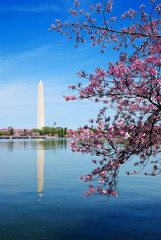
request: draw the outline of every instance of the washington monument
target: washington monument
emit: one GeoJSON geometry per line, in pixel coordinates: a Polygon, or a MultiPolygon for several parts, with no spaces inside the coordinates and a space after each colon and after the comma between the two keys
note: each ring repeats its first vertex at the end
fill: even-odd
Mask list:
{"type": "Polygon", "coordinates": [[[38,129],[42,129],[44,126],[44,99],[43,88],[43,84],[41,80],[40,81],[38,85],[38,103],[37,118],[37,127],[38,129]]]}

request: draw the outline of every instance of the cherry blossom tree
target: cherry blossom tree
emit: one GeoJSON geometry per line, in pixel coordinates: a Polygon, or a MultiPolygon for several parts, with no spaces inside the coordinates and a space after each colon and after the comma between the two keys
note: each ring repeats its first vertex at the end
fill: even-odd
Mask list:
{"type": "Polygon", "coordinates": [[[147,164],[152,164],[152,171],[143,174],[154,176],[161,173],[161,165],[159,160],[156,156],[161,150],[160,146],[161,142],[161,77],[160,73],[161,63],[161,37],[160,33],[161,25],[161,3],[151,0],[151,9],[147,13],[145,5],[141,5],[139,12],[131,9],[121,15],[119,19],[112,15],[112,8],[113,4],[111,0],[96,4],[90,6],[88,13],[81,9],[79,1],[75,0],[74,9],[70,9],[69,13],[73,16],[73,23],[63,22],[56,20],[56,24],[52,24],[50,30],[54,30],[64,35],[69,39],[75,38],[75,47],[85,43],[86,39],[89,38],[93,46],[100,45],[100,50],[103,54],[107,47],[111,46],[117,53],[118,59],[114,62],[108,62],[107,69],[96,68],[95,73],[89,74],[83,71],[77,72],[80,79],[86,78],[89,82],[85,85],[80,82],[78,84],[69,86],[69,89],[76,91],[75,95],[65,97],[66,101],[88,99],[97,102],[102,102],[103,106],[98,115],[96,120],[91,119],[90,124],[75,130],[68,131],[75,138],[71,143],[71,148],[73,152],[87,153],[93,155],[93,163],[97,165],[93,171],[80,179],[86,182],[90,182],[89,191],[84,194],[84,196],[99,194],[105,195],[108,197],[118,195],[117,183],[119,170],[121,165],[129,161],[134,161],[134,172],[127,172],[128,175],[138,173],[144,169],[147,164]],[[112,120],[108,115],[108,108],[114,109],[115,115],[112,120]],[[133,160],[133,155],[138,155],[138,161],[133,160]],[[96,187],[91,183],[95,180],[97,180],[96,187]]]}

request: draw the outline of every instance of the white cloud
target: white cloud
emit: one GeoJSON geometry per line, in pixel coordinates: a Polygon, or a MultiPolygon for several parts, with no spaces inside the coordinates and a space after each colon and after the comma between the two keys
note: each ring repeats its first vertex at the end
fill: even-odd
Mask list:
{"type": "Polygon", "coordinates": [[[46,45],[38,48],[29,50],[18,54],[12,55],[8,55],[0,57],[0,73],[2,73],[8,71],[8,69],[12,70],[13,69],[19,69],[20,66],[24,64],[26,65],[26,60],[33,59],[31,58],[40,57],[38,58],[45,56],[47,50],[51,49],[54,46],[50,45],[46,45]]]}

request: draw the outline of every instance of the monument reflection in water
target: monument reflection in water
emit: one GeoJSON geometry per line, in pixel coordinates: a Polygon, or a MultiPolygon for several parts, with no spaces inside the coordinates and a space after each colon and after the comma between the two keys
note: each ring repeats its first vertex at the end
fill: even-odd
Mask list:
{"type": "Polygon", "coordinates": [[[88,155],[83,156],[78,153],[73,153],[70,149],[70,139],[58,139],[30,140],[0,140],[0,212],[1,216],[0,221],[0,240],[9,240],[14,239],[19,240],[40,240],[44,239],[51,240],[55,239],[64,240],[68,239],[72,240],[79,239],[87,240],[104,239],[117,240],[124,240],[135,239],[139,240],[146,239],[146,240],[161,239],[161,209],[160,204],[161,200],[160,179],[159,175],[155,177],[145,176],[141,173],[137,175],[131,176],[125,175],[126,168],[121,170],[119,176],[119,186],[120,194],[118,198],[111,197],[108,203],[103,201],[99,196],[83,198],[83,194],[86,190],[89,184],[79,180],[79,176],[86,174],[88,169],[93,169],[92,157],[88,155]]]}
{"type": "MultiPolygon", "coordinates": [[[[65,149],[67,148],[67,144],[70,145],[70,140],[62,139],[56,139],[58,140],[50,141],[38,140],[36,141],[37,149],[37,191],[39,195],[39,200],[40,202],[42,195],[43,197],[44,181],[44,173],[45,155],[45,150],[54,150],[54,154],[56,154],[56,149],[65,149]]],[[[34,145],[34,142],[31,142],[32,145],[34,145]]]]}
{"type": "Polygon", "coordinates": [[[44,145],[40,143],[42,142],[37,141],[37,182],[38,186],[37,187],[37,192],[39,193],[40,199],[43,195],[42,192],[44,188],[44,145]]]}

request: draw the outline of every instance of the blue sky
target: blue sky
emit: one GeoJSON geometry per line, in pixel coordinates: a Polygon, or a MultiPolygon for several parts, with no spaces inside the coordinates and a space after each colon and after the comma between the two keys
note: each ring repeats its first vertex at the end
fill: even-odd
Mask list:
{"type": "MultiPolygon", "coordinates": [[[[77,83],[78,81],[76,74],[79,70],[85,70],[90,73],[94,71],[97,66],[102,67],[106,67],[106,62],[110,60],[114,60],[115,56],[109,48],[105,54],[99,53],[99,48],[95,48],[89,45],[81,45],[78,49],[74,48],[74,41],[69,41],[63,36],[55,32],[49,32],[48,29],[53,22],[57,19],[70,20],[69,9],[73,7],[73,0],[0,0],[0,86],[0,128],[6,128],[9,126],[16,128],[35,128],[37,123],[37,91],[39,82],[41,79],[44,85],[45,107],[45,126],[52,126],[55,121],[59,126],[70,128],[77,128],[82,125],[86,124],[91,117],[96,117],[99,109],[101,105],[86,101],[65,102],[62,95],[74,94],[67,89],[68,85],[77,83]]],[[[114,15],[120,16],[122,12],[131,8],[137,9],[141,3],[148,3],[148,0],[139,0],[131,2],[126,0],[114,0],[114,15]]],[[[80,0],[81,8],[86,8],[92,3],[96,3],[99,1],[91,0],[80,0]]],[[[109,110],[109,115],[113,113],[109,110]]]]}

